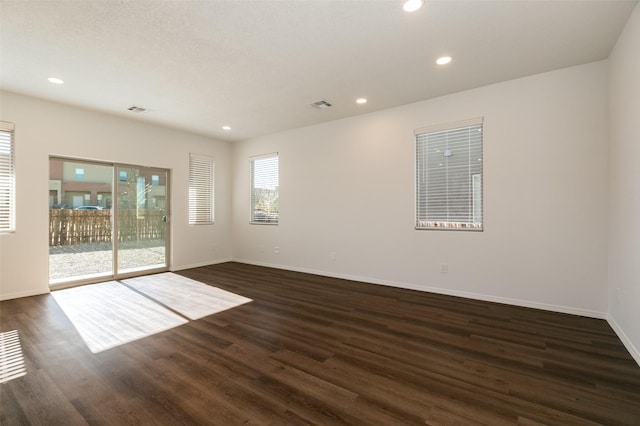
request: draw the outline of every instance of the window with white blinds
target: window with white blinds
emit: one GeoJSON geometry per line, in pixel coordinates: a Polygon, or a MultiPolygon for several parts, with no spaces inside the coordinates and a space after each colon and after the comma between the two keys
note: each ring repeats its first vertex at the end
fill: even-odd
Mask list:
{"type": "Polygon", "coordinates": [[[0,121],[0,233],[10,233],[15,231],[15,174],[14,163],[15,159],[14,142],[14,124],[0,121]]]}
{"type": "Polygon", "coordinates": [[[464,121],[419,129],[415,130],[416,138],[416,229],[483,230],[483,118],[477,118],[464,121]]]}
{"type": "Polygon", "coordinates": [[[279,209],[278,205],[279,189],[279,164],[278,153],[250,158],[250,165],[251,191],[251,223],[260,224],[278,224],[279,218],[279,209]]]}
{"type": "Polygon", "coordinates": [[[214,224],[214,158],[202,155],[190,154],[189,159],[189,225],[214,224]]]}

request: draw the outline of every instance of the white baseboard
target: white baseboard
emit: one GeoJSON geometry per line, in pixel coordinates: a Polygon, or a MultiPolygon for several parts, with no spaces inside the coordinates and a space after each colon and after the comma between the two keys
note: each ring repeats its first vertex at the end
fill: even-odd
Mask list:
{"type": "Polygon", "coordinates": [[[245,259],[233,258],[234,262],[242,263],[306,273],[373,284],[421,291],[485,301],[505,304],[538,309],[555,312],[564,313],[588,317],[600,319],[607,319],[607,313],[566,306],[547,304],[536,302],[475,293],[452,290],[435,287],[418,285],[414,284],[376,279],[376,278],[349,275],[317,270],[253,261],[245,259]]]}
{"type": "Polygon", "coordinates": [[[216,264],[230,262],[234,260],[230,258],[225,258],[223,259],[219,259],[198,263],[186,265],[180,265],[176,266],[172,265],[169,269],[173,272],[173,271],[177,271],[195,268],[207,266],[216,264]]]}
{"type": "Polygon", "coordinates": [[[614,331],[618,336],[626,348],[639,366],[640,366],[640,352],[626,335],[621,327],[620,327],[612,316],[608,314],[606,318],[607,321],[614,331]]]}
{"type": "Polygon", "coordinates": [[[0,301],[2,301],[21,298],[25,297],[36,296],[50,293],[50,292],[49,288],[45,290],[33,290],[22,292],[20,292],[5,294],[0,295],[0,301]]]}

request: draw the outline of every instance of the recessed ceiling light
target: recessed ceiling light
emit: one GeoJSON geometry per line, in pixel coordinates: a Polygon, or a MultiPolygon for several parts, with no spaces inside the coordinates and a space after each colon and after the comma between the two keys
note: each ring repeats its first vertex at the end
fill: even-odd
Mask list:
{"type": "Polygon", "coordinates": [[[231,129],[231,127],[229,126],[223,126],[222,129],[226,131],[232,130],[231,129]]]}
{"type": "Polygon", "coordinates": [[[452,60],[452,58],[448,56],[444,56],[437,59],[436,62],[439,65],[444,65],[450,63],[452,60]]]}
{"type": "Polygon", "coordinates": [[[64,81],[62,79],[54,77],[50,77],[49,76],[48,81],[54,84],[64,84],[64,81]]]}
{"type": "Polygon", "coordinates": [[[425,1],[421,0],[406,0],[403,6],[403,9],[407,12],[412,12],[416,11],[422,7],[425,1]]]}
{"type": "Polygon", "coordinates": [[[365,98],[360,98],[356,100],[356,103],[360,104],[364,104],[367,103],[367,99],[365,98]]]}

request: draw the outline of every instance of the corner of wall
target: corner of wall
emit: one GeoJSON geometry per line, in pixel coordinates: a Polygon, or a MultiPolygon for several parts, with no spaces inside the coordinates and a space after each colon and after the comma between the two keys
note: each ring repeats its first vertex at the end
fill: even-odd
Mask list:
{"type": "Polygon", "coordinates": [[[640,280],[640,266],[637,261],[637,254],[640,250],[640,242],[637,238],[640,228],[640,224],[637,219],[640,214],[640,198],[633,195],[640,193],[640,182],[637,171],[637,160],[640,156],[640,147],[637,143],[640,138],[640,128],[638,120],[638,111],[640,111],[640,81],[637,77],[640,73],[640,4],[635,7],[609,58],[609,116],[607,228],[608,232],[607,253],[608,322],[620,338],[636,361],[640,366],[640,280]]]}
{"type": "Polygon", "coordinates": [[[606,319],[608,323],[623,343],[625,347],[629,352],[631,356],[636,362],[640,367],[640,351],[634,344],[630,338],[625,334],[624,330],[615,320],[611,315],[607,315],[606,319]]]}

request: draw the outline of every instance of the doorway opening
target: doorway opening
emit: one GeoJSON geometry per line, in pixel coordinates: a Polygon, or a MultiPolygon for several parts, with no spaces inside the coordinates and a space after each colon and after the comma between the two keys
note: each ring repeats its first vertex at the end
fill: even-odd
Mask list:
{"type": "Polygon", "coordinates": [[[52,288],[121,278],[168,270],[169,236],[168,212],[169,200],[169,173],[167,169],[51,157],[49,183],[49,283],[52,288]]]}

